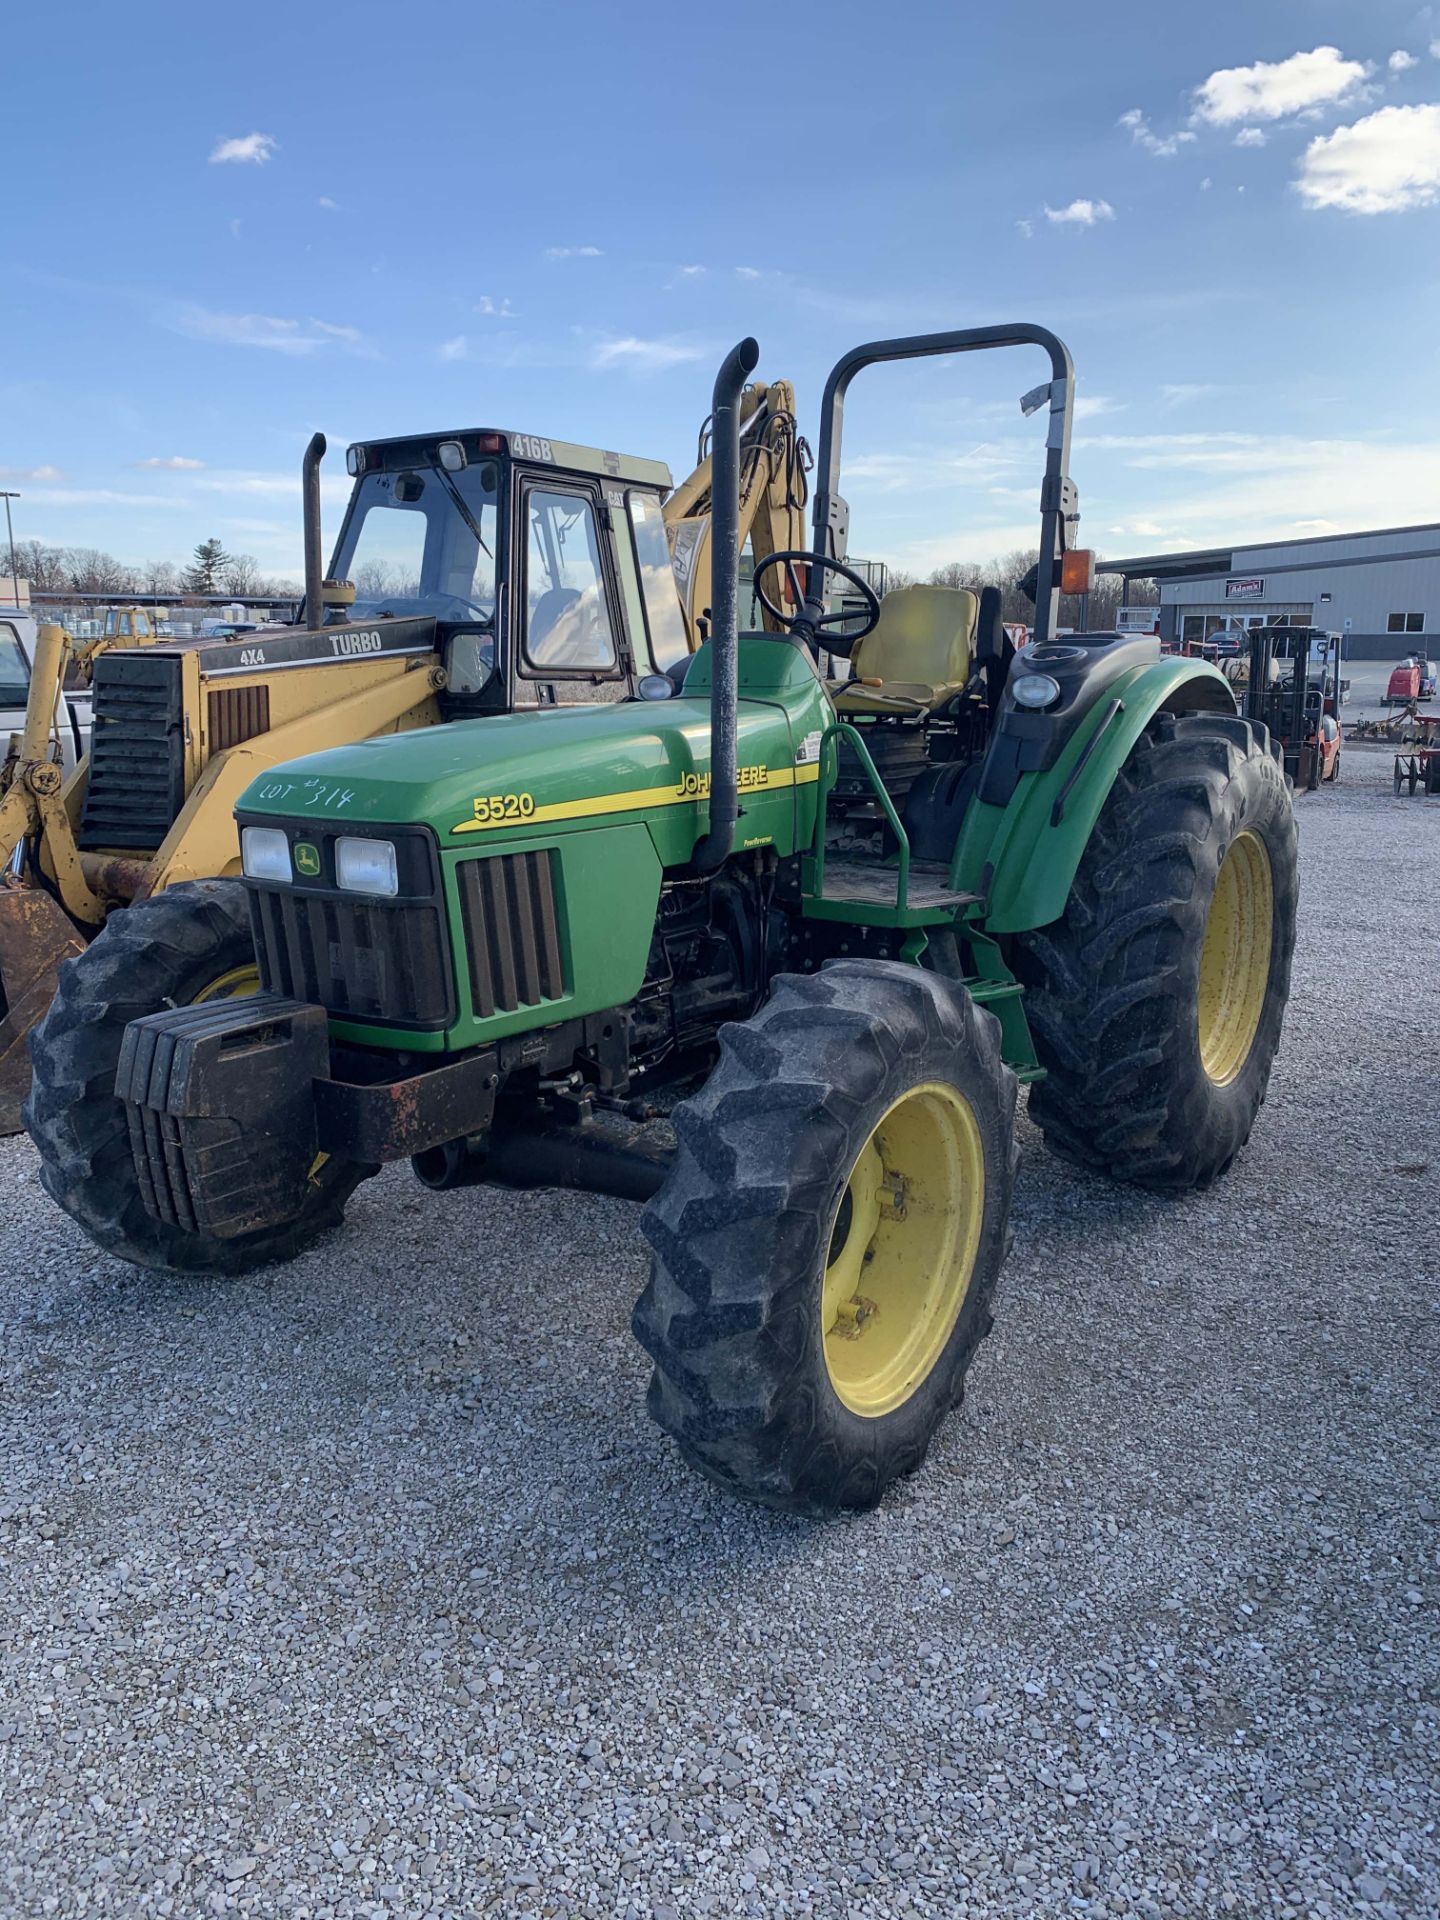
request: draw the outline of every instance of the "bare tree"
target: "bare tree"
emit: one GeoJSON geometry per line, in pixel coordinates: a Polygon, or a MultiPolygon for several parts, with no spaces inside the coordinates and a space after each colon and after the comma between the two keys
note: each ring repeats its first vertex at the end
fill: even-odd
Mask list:
{"type": "Polygon", "coordinates": [[[145,584],[145,590],[152,594],[178,596],[183,590],[179,567],[169,561],[148,561],[138,570],[145,584]]]}
{"type": "MultiPolygon", "coordinates": [[[[16,542],[16,567],[19,578],[29,580],[32,591],[51,592],[63,590],[67,582],[67,555],[63,549],[47,546],[36,539],[16,542]]],[[[3,558],[8,562],[8,553],[3,558]]]]}
{"type": "Polygon", "coordinates": [[[136,590],[134,573],[110,554],[94,549],[75,548],[66,550],[65,586],[76,593],[117,594],[136,590]]]}
{"type": "Polygon", "coordinates": [[[220,590],[242,598],[260,591],[260,578],[258,564],[254,557],[246,554],[228,556],[218,572],[220,590]]]}

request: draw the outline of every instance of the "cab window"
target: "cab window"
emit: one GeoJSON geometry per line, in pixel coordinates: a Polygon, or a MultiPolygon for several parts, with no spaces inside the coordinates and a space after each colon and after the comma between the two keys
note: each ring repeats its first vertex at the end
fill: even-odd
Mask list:
{"type": "Polygon", "coordinates": [[[633,491],[628,494],[629,515],[646,614],[650,645],[650,657],[659,671],[663,671],[687,657],[689,647],[661,504],[657,496],[633,491]]]}
{"type": "Polygon", "coordinates": [[[616,668],[616,645],[606,593],[594,503],[587,494],[533,486],[526,494],[525,654],[530,666],[556,672],[608,672],[616,668]]]}
{"type": "Polygon", "coordinates": [[[0,622],[0,707],[16,707],[24,705],[28,697],[29,667],[15,627],[7,622],[0,622]]]}

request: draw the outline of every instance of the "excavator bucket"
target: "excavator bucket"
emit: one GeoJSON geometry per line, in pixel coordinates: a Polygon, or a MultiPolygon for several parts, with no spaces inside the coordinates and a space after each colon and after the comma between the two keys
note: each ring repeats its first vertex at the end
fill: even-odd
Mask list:
{"type": "Polygon", "coordinates": [[[20,1106],[30,1087],[31,1065],[27,1042],[30,1031],[44,1017],[56,990],[60,963],[82,951],[86,943],[52,895],[8,875],[0,885],[0,1136],[21,1131],[20,1106]]]}

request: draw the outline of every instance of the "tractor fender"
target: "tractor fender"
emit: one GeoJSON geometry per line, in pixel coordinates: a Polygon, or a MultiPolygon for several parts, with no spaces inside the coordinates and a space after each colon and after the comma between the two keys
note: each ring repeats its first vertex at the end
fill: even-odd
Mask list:
{"type": "Polygon", "coordinates": [[[1143,731],[1157,713],[1215,712],[1233,716],[1237,710],[1232,690],[1219,671],[1202,660],[1179,655],[1140,665],[1111,680],[1084,711],[1054,763],[1046,771],[1021,774],[1009,803],[995,806],[976,797],[966,809],[952,867],[952,885],[982,897],[977,913],[988,933],[1022,932],[1048,924],[1063,914],[1081,858],[1120,769],[1143,731]]]}

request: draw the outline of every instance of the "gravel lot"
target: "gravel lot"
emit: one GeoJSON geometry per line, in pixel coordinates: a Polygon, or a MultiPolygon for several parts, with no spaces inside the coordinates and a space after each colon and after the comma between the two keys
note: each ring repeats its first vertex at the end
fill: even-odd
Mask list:
{"type": "Polygon", "coordinates": [[[213,1914],[865,1915],[1428,1915],[1440,1911],[1437,1757],[1436,1192],[1440,803],[1390,798],[1388,755],[1348,749],[1340,787],[1301,802],[1306,922],[1286,1044],[1252,1148],[1212,1196],[1165,1204],[1065,1170],[1026,1128],[1014,1252],[965,1411],[945,1429],[925,1469],[873,1515],[816,1527],[736,1506],[687,1473],[643,1413],[644,1365],[626,1330],[643,1263],[628,1207],[583,1196],[426,1195],[400,1170],[366,1187],[343,1234],[290,1266],[219,1284],[145,1275],[97,1256],[39,1192],[28,1142],[0,1142],[0,1464],[0,1913],[213,1914]]]}

